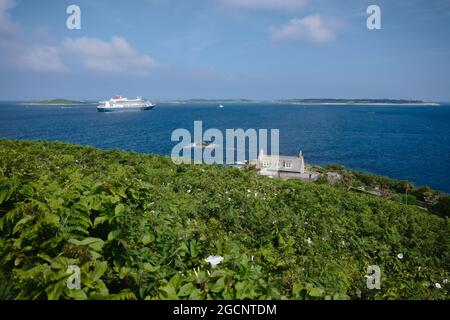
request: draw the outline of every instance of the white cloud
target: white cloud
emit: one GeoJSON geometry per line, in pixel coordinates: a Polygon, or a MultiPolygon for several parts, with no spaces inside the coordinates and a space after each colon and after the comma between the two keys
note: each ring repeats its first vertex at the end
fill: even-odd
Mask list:
{"type": "Polygon", "coordinates": [[[15,8],[15,1],[13,0],[0,0],[0,33],[9,33],[14,31],[15,27],[15,26],[9,14],[9,12],[14,6],[15,8]]]}
{"type": "Polygon", "coordinates": [[[272,39],[275,41],[304,41],[312,43],[325,43],[333,40],[336,38],[335,29],[339,26],[335,19],[331,18],[327,20],[318,15],[311,15],[301,19],[293,19],[279,27],[271,28],[272,39]]]}
{"type": "Polygon", "coordinates": [[[71,54],[75,57],[80,59],[80,63],[89,70],[105,72],[125,72],[145,74],[149,72],[156,64],[155,60],[149,56],[140,53],[136,50],[122,37],[113,36],[110,42],[105,41],[95,38],[84,37],[78,38],[67,38],[63,40],[61,47],[63,52],[71,54]]]}
{"type": "Polygon", "coordinates": [[[14,0],[0,0],[0,58],[1,56],[0,64],[6,67],[12,66],[21,69],[39,72],[63,72],[67,70],[62,61],[56,47],[45,45],[31,45],[22,39],[22,34],[18,24],[13,21],[9,13],[15,7],[16,3],[14,0]]]}
{"type": "Polygon", "coordinates": [[[231,7],[245,8],[258,9],[278,9],[287,10],[298,9],[304,7],[310,0],[219,0],[223,5],[231,7]]]}
{"type": "Polygon", "coordinates": [[[21,54],[18,58],[17,62],[19,63],[20,67],[34,71],[41,72],[62,72],[67,71],[67,69],[61,60],[57,48],[49,46],[36,46],[26,51],[28,53],[21,54]]]}
{"type": "Polygon", "coordinates": [[[67,38],[58,44],[48,45],[48,32],[43,33],[45,26],[35,30],[35,36],[31,41],[24,33],[10,16],[10,12],[16,5],[16,0],[0,0],[0,67],[7,67],[11,66],[21,69],[36,72],[53,72],[57,73],[69,71],[65,64],[68,57],[75,63],[79,62],[84,68],[99,72],[119,72],[145,75],[157,64],[150,56],[140,53],[135,49],[122,37],[113,36],[110,42],[94,38],[85,37],[75,38],[67,38]]]}

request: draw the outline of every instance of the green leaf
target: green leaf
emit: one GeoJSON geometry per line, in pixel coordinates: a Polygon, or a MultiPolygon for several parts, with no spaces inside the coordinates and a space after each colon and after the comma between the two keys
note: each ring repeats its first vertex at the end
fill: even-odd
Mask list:
{"type": "Polygon", "coordinates": [[[76,239],[75,239],[72,238],[67,240],[68,242],[73,244],[79,246],[81,245],[81,241],[80,241],[76,239]]]}
{"type": "Polygon", "coordinates": [[[46,213],[43,220],[44,221],[48,224],[51,225],[55,225],[59,224],[60,219],[58,215],[49,213],[46,213]]]}
{"type": "Polygon", "coordinates": [[[2,190],[4,191],[0,192],[0,204],[2,204],[6,199],[7,201],[7,197],[9,196],[9,190],[2,190]]]}
{"type": "Polygon", "coordinates": [[[95,218],[93,226],[94,226],[94,228],[101,224],[102,224],[108,221],[111,218],[108,216],[102,216],[95,218]]]}
{"type": "Polygon", "coordinates": [[[102,239],[98,238],[88,237],[81,241],[80,241],[76,239],[69,239],[68,242],[78,246],[88,246],[93,250],[97,252],[99,252],[102,250],[104,243],[104,242],[102,239]]]}
{"type": "Polygon", "coordinates": [[[78,290],[70,290],[68,289],[65,291],[67,296],[73,299],[78,300],[87,300],[88,298],[88,297],[84,291],[80,289],[78,290]]]}
{"type": "Polygon", "coordinates": [[[199,289],[195,288],[194,288],[189,296],[189,299],[192,300],[204,300],[204,295],[199,289]]]}
{"type": "Polygon", "coordinates": [[[225,288],[225,277],[220,277],[216,282],[211,288],[211,292],[218,293],[224,290],[225,288]]]}
{"type": "Polygon", "coordinates": [[[193,284],[192,283],[188,283],[184,285],[179,289],[178,296],[181,297],[189,296],[195,288],[193,284]]]}
{"type": "Polygon", "coordinates": [[[142,241],[144,245],[146,245],[152,242],[154,242],[155,238],[156,237],[152,234],[147,234],[143,236],[142,241]]]}
{"type": "Polygon", "coordinates": [[[191,240],[190,243],[190,252],[192,257],[194,258],[198,256],[200,250],[200,246],[196,240],[191,240]]]}
{"type": "Polygon", "coordinates": [[[161,268],[158,266],[154,266],[149,263],[144,263],[143,266],[143,268],[145,271],[152,272],[152,273],[155,272],[161,268]]]}
{"type": "Polygon", "coordinates": [[[18,222],[15,226],[13,230],[13,233],[17,233],[17,231],[21,229],[21,226],[25,224],[29,221],[34,219],[34,217],[30,215],[27,215],[18,222]]]}
{"type": "Polygon", "coordinates": [[[105,272],[108,266],[108,265],[106,261],[102,262],[101,262],[96,265],[91,275],[93,281],[98,281],[105,272]]]}
{"type": "Polygon", "coordinates": [[[37,256],[45,260],[46,262],[51,263],[52,263],[52,259],[47,255],[43,253],[39,254],[37,256]]]}
{"type": "Polygon", "coordinates": [[[169,284],[173,286],[176,289],[180,287],[181,283],[181,277],[179,273],[175,274],[169,281],[169,284]]]}
{"type": "Polygon", "coordinates": [[[80,240],[80,245],[84,245],[82,246],[89,245],[89,246],[91,245],[98,242],[103,243],[103,240],[99,238],[87,237],[89,238],[86,238],[81,241],[80,240]]]}
{"type": "Polygon", "coordinates": [[[222,270],[215,270],[211,273],[210,277],[213,278],[222,277],[227,275],[226,271],[222,270]]]}
{"type": "Polygon", "coordinates": [[[310,295],[308,296],[315,297],[321,297],[323,295],[324,291],[323,289],[319,288],[313,288],[311,289],[310,289],[308,293],[310,295]]]}
{"type": "Polygon", "coordinates": [[[124,212],[126,208],[124,204],[121,203],[119,204],[115,207],[115,215],[120,215],[124,212]]]}
{"type": "Polygon", "coordinates": [[[101,252],[102,248],[103,248],[104,242],[102,239],[99,239],[99,241],[93,242],[89,244],[89,246],[93,251],[97,252],[101,252]]]}
{"type": "Polygon", "coordinates": [[[114,240],[115,239],[121,234],[121,230],[119,229],[115,229],[117,230],[112,231],[108,234],[108,238],[106,238],[110,241],[114,240]]]}
{"type": "Polygon", "coordinates": [[[48,300],[59,300],[60,297],[66,287],[66,282],[64,279],[63,281],[59,281],[50,286],[46,289],[47,295],[48,300]]]}
{"type": "Polygon", "coordinates": [[[178,297],[175,289],[170,283],[160,288],[160,298],[163,299],[174,300],[178,300],[178,297]]]}

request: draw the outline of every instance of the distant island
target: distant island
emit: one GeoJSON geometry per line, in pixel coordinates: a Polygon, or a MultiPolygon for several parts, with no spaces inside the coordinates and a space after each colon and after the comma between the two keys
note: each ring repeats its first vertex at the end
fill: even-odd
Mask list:
{"type": "Polygon", "coordinates": [[[46,105],[51,106],[55,105],[59,106],[64,105],[75,105],[92,104],[93,102],[82,101],[63,99],[59,98],[57,99],[43,100],[27,102],[23,102],[22,104],[27,105],[34,105],[39,106],[46,105]]]}
{"type": "Polygon", "coordinates": [[[421,100],[392,99],[391,99],[286,99],[282,100],[275,100],[274,102],[282,103],[299,104],[313,104],[336,105],[413,105],[434,106],[439,105],[438,103],[421,101],[421,100]]]}
{"type": "Polygon", "coordinates": [[[399,105],[422,106],[436,106],[440,105],[439,103],[422,101],[420,100],[396,99],[346,99],[322,98],[318,99],[314,98],[315,99],[289,99],[267,100],[237,99],[185,99],[158,101],[164,103],[181,104],[179,105],[196,103],[197,104],[235,104],[240,103],[244,104],[249,103],[267,103],[288,104],[311,105],[399,105]]]}

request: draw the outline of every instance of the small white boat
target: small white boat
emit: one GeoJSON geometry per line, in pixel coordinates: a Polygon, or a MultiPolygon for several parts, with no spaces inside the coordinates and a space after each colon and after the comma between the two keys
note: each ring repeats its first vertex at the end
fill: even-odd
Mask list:
{"type": "Polygon", "coordinates": [[[219,104],[219,108],[223,108],[225,107],[221,104],[220,106],[219,104]]]}

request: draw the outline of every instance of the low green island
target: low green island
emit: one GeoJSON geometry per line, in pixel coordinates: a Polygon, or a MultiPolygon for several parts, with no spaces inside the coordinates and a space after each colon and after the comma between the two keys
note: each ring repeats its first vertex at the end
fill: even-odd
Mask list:
{"type": "Polygon", "coordinates": [[[63,99],[52,99],[48,100],[40,100],[28,102],[24,102],[23,104],[30,105],[45,105],[52,106],[57,105],[55,106],[68,105],[73,105],[90,104],[90,102],[73,100],[63,99]]]}
{"type": "Polygon", "coordinates": [[[450,233],[446,195],[427,188],[416,188],[409,184],[371,175],[355,173],[340,166],[321,168],[326,172],[335,172],[341,178],[332,181],[321,179],[314,183],[294,180],[282,181],[261,176],[250,170],[219,166],[175,164],[167,157],[114,150],[108,151],[66,143],[0,140],[0,299],[295,299],[364,299],[449,299],[450,233]],[[379,266],[381,272],[380,289],[368,288],[366,275],[369,266],[379,266]],[[79,289],[67,287],[69,266],[79,266],[81,274],[79,289]],[[224,259],[214,267],[204,259],[218,255],[224,259]],[[380,191],[378,195],[360,191],[371,191],[370,186],[380,191]]]}
{"type": "Polygon", "coordinates": [[[439,105],[438,103],[421,101],[421,100],[395,99],[287,99],[283,100],[276,100],[280,103],[299,104],[305,104],[344,105],[414,105],[431,106],[435,106],[439,105]]]}

